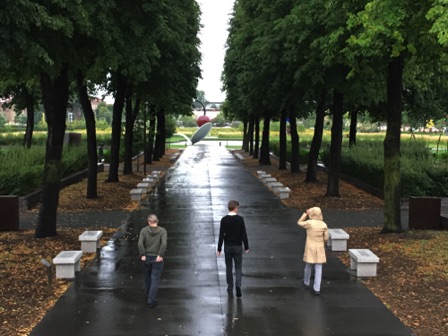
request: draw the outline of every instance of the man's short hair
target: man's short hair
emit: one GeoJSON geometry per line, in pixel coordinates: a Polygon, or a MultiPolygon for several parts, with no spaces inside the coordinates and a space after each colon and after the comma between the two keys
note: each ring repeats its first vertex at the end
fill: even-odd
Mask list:
{"type": "Polygon", "coordinates": [[[228,207],[229,211],[232,211],[239,207],[239,202],[235,200],[230,200],[228,203],[228,207]]]}
{"type": "Polygon", "coordinates": [[[150,214],[147,218],[148,221],[152,223],[157,223],[159,222],[158,217],[154,214],[150,214]]]}

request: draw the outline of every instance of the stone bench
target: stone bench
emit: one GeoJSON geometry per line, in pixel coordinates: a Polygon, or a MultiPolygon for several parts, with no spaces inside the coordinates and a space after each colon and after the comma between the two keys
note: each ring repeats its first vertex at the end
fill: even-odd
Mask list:
{"type": "Polygon", "coordinates": [[[285,186],[280,182],[271,182],[273,183],[269,183],[271,184],[267,186],[270,188],[271,188],[274,193],[278,192],[279,189],[285,186]]]}
{"type": "Polygon", "coordinates": [[[140,189],[144,190],[146,192],[150,190],[152,186],[150,183],[146,182],[141,182],[137,184],[137,188],[140,189]]]}
{"type": "Polygon", "coordinates": [[[269,178],[271,178],[273,177],[269,174],[264,174],[259,178],[261,179],[264,184],[265,182],[265,180],[269,178]]]}
{"type": "Polygon", "coordinates": [[[137,201],[141,201],[144,196],[146,194],[145,190],[139,188],[135,188],[130,191],[131,197],[131,199],[137,201]]]}
{"type": "Polygon", "coordinates": [[[276,193],[280,199],[285,199],[289,198],[290,192],[291,190],[287,187],[280,187],[276,193]]]}
{"type": "Polygon", "coordinates": [[[373,252],[368,249],[349,249],[349,254],[351,259],[350,266],[350,270],[356,270],[357,276],[360,277],[375,277],[377,274],[377,264],[379,263],[379,259],[373,252]]]}
{"type": "Polygon", "coordinates": [[[259,170],[256,172],[258,177],[259,177],[259,179],[262,174],[266,174],[266,172],[264,171],[259,170]]]}
{"type": "Polygon", "coordinates": [[[331,251],[347,251],[347,241],[349,238],[349,234],[342,229],[328,229],[329,237],[328,241],[327,242],[327,246],[331,248],[331,251]]]}
{"type": "Polygon", "coordinates": [[[155,180],[156,182],[159,178],[160,180],[160,175],[158,174],[153,172],[153,173],[147,175],[146,178],[150,178],[155,180]]]}
{"type": "Polygon", "coordinates": [[[170,162],[173,162],[177,160],[179,156],[179,153],[174,153],[176,154],[171,155],[170,160],[170,162]]]}
{"type": "Polygon", "coordinates": [[[240,160],[244,160],[244,156],[238,153],[235,153],[235,156],[240,160]]]}
{"type": "Polygon", "coordinates": [[[264,179],[264,184],[268,185],[266,186],[270,188],[271,184],[278,181],[275,179],[277,178],[271,177],[269,178],[264,179]]]}
{"type": "Polygon", "coordinates": [[[75,278],[75,272],[79,272],[81,270],[80,265],[80,260],[83,253],[82,251],[62,251],[53,259],[53,263],[56,268],[56,278],[67,279],[71,279],[75,278]]]}
{"type": "Polygon", "coordinates": [[[97,249],[100,248],[100,239],[103,235],[103,231],[99,230],[100,231],[84,231],[79,237],[79,241],[81,241],[81,250],[86,253],[96,253],[97,249]]]}
{"type": "Polygon", "coordinates": [[[157,178],[151,177],[147,177],[142,180],[143,183],[148,183],[151,187],[155,185],[157,181],[157,178]]]}

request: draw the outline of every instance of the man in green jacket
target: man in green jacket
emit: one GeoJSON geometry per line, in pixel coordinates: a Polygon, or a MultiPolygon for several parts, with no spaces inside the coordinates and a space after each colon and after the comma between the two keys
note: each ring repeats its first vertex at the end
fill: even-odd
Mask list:
{"type": "Polygon", "coordinates": [[[150,214],[147,219],[148,221],[148,226],[144,227],[140,232],[138,246],[141,260],[144,264],[146,272],[145,273],[145,291],[148,305],[152,308],[158,306],[157,294],[164,262],[163,258],[167,247],[167,231],[163,228],[158,226],[158,217],[154,214],[150,214]]]}

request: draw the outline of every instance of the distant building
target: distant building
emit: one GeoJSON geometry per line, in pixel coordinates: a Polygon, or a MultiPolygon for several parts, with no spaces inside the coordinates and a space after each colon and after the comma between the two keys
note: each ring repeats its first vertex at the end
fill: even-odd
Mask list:
{"type": "MultiPolygon", "coordinates": [[[[9,99],[0,99],[0,113],[1,113],[6,117],[7,123],[14,123],[15,118],[16,114],[13,107],[4,107],[4,104],[9,102],[11,100],[9,99]]],[[[25,110],[21,112],[24,112],[26,115],[26,110],[25,110]]]]}

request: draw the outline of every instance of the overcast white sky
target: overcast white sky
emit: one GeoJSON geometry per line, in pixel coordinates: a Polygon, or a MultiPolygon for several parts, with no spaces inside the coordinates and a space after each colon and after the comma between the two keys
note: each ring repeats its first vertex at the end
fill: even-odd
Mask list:
{"type": "Polygon", "coordinates": [[[208,101],[215,102],[221,102],[225,100],[225,93],[221,92],[222,83],[220,79],[223,68],[225,49],[225,44],[227,39],[228,33],[227,29],[234,2],[234,0],[198,0],[202,11],[201,22],[203,26],[200,32],[202,60],[201,64],[202,74],[202,79],[199,80],[198,89],[205,92],[205,97],[208,101]]]}

